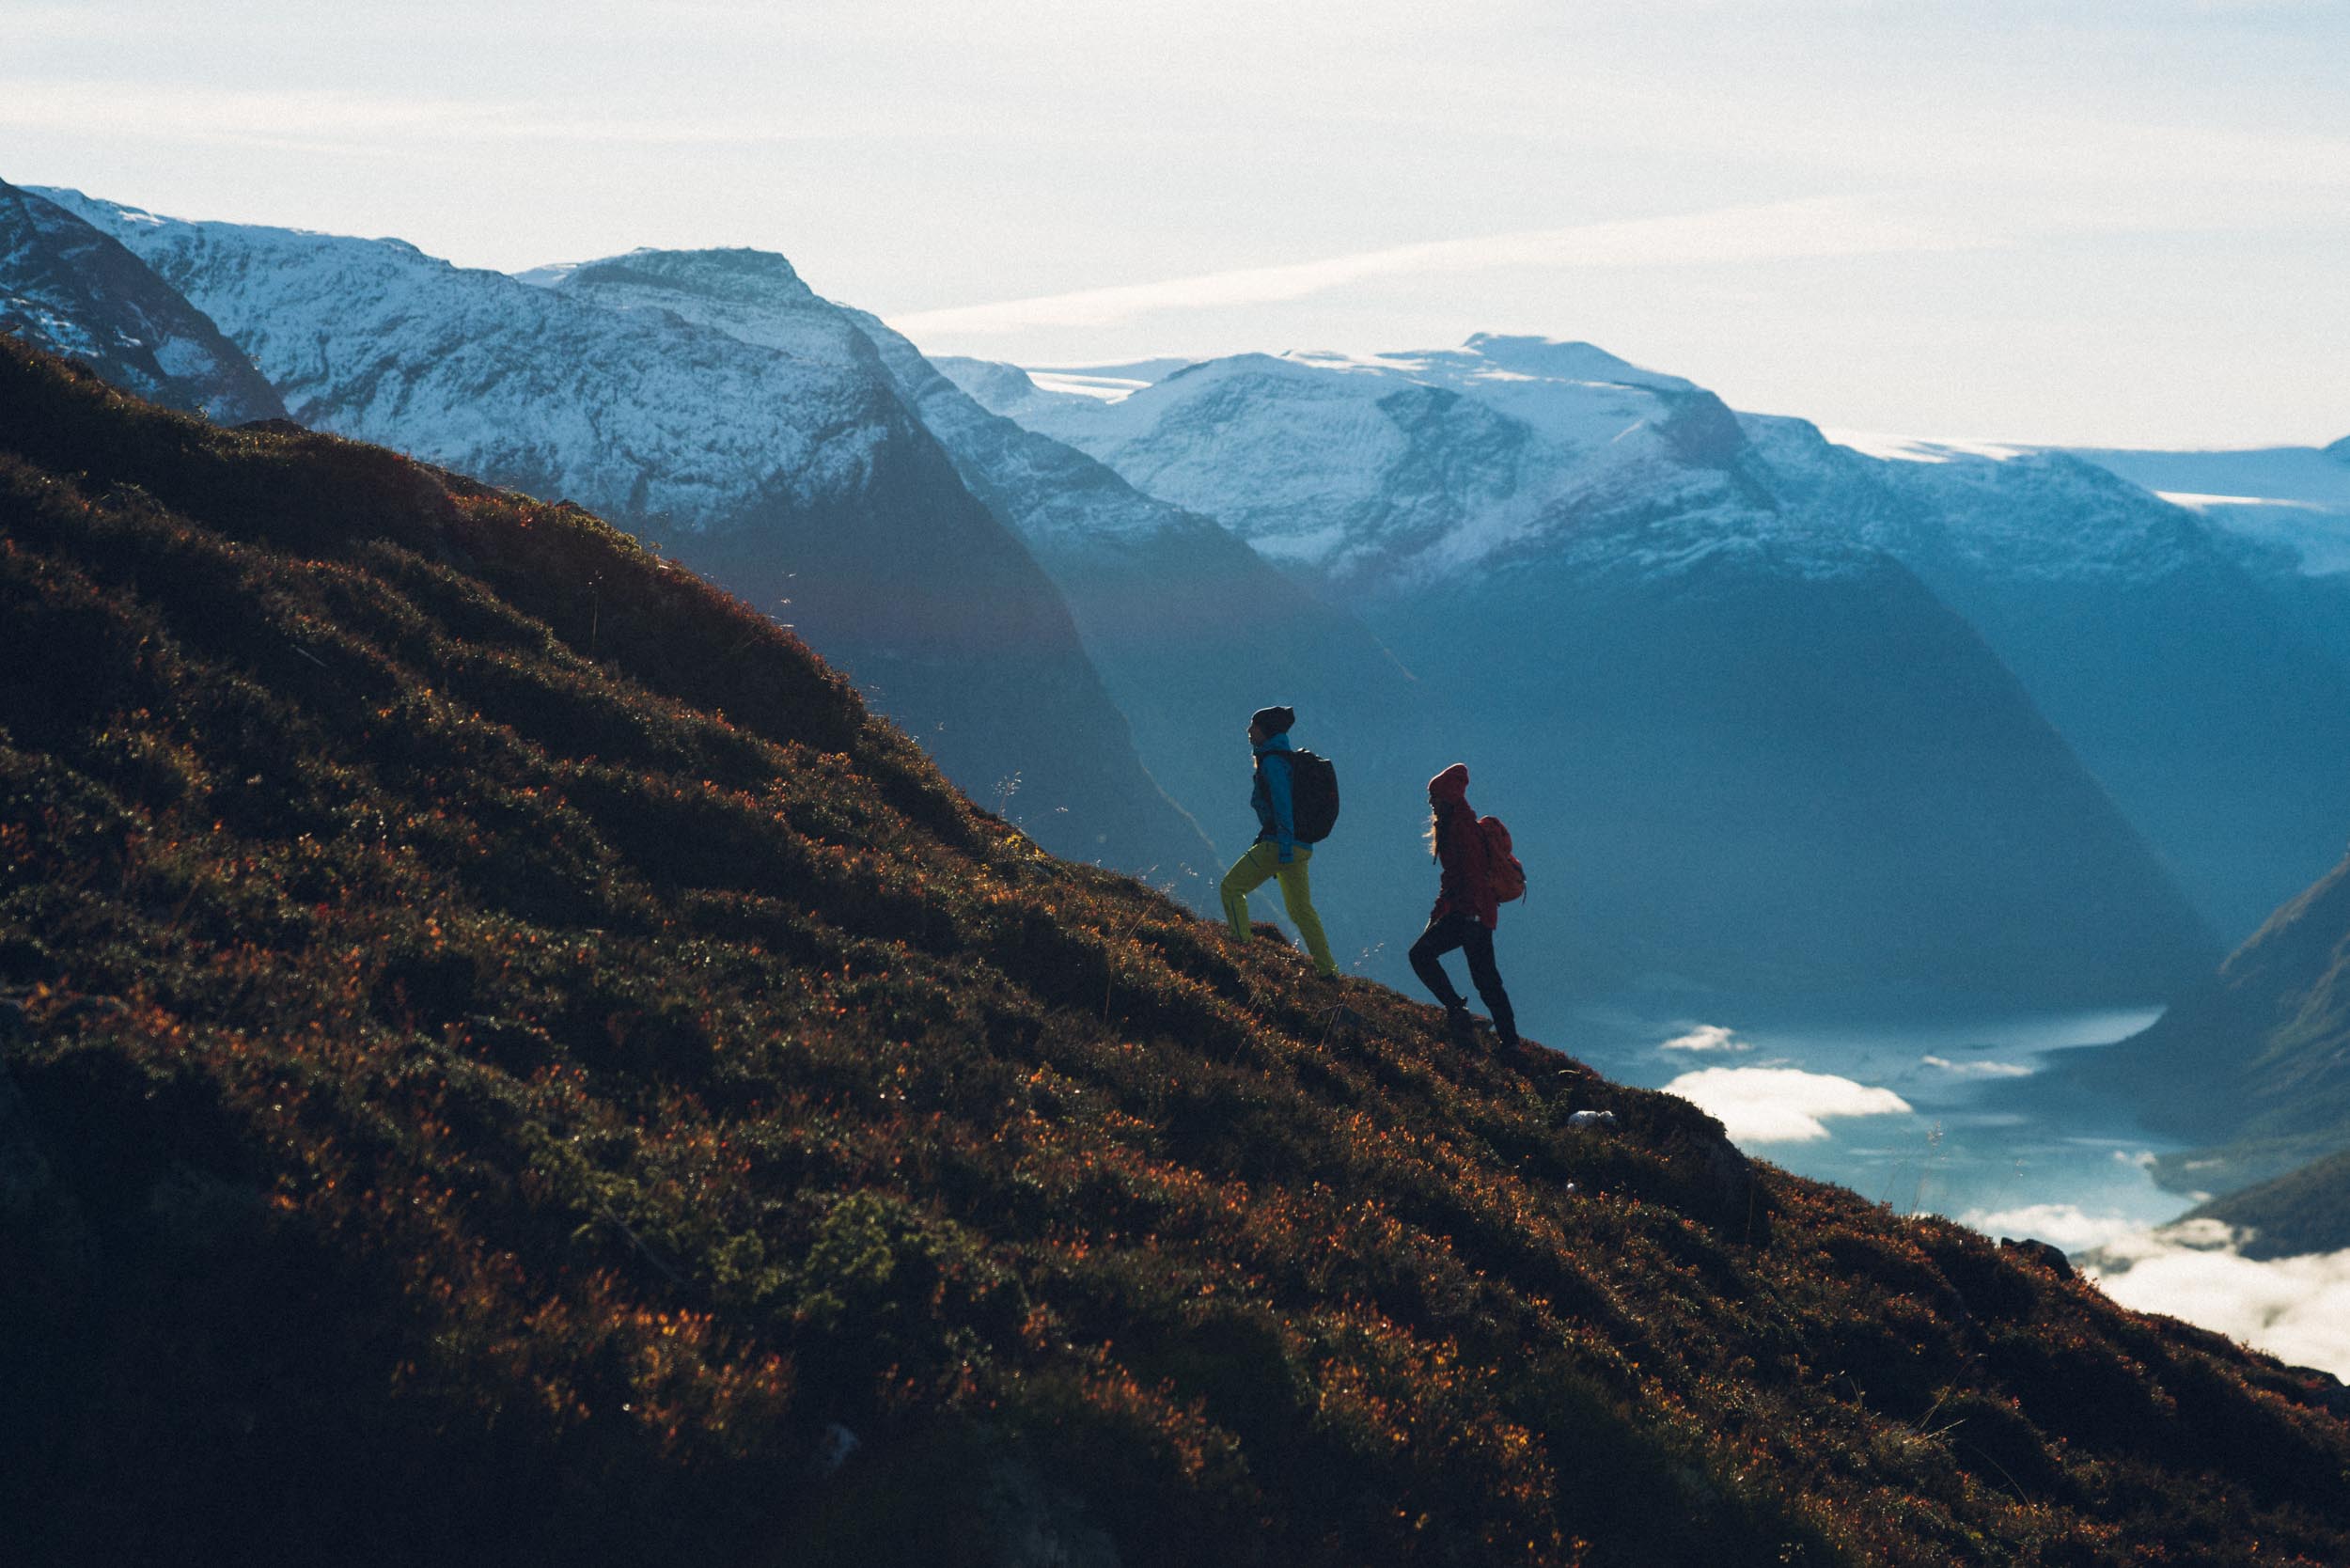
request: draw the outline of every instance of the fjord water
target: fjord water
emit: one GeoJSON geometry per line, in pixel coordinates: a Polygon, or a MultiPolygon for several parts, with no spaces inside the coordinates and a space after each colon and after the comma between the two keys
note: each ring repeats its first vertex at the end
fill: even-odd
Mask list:
{"type": "Polygon", "coordinates": [[[1579,1009],[1551,1040],[1616,1079],[1685,1093],[1722,1118],[1744,1152],[1810,1177],[1836,1182],[1899,1212],[1936,1212],[2002,1234],[2032,1235],[2076,1251],[2118,1230],[2149,1228],[2178,1216],[2193,1200],[2155,1185],[2151,1158],[2175,1147],[2141,1128],[2124,1107],[2060,1084],[2050,1069],[2062,1054],[2125,1039],[2160,1016],[2158,1006],[2013,1013],[1950,1007],[1909,1013],[1806,1013],[1787,1006],[1652,994],[1625,996],[1579,1009]]]}

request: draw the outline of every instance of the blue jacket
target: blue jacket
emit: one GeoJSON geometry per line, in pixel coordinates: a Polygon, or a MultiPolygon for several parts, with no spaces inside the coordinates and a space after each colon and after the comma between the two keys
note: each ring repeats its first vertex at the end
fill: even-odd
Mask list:
{"type": "Polygon", "coordinates": [[[1288,732],[1274,735],[1253,748],[1257,761],[1250,803],[1261,823],[1259,841],[1270,839],[1277,843],[1279,863],[1292,863],[1295,843],[1292,789],[1292,766],[1286,754],[1292,749],[1288,732]],[[1267,767],[1267,758],[1279,758],[1279,765],[1267,767]]]}

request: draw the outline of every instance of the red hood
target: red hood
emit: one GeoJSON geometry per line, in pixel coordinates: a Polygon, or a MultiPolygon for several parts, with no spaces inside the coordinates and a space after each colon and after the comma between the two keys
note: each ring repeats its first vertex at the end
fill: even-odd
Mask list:
{"type": "Polygon", "coordinates": [[[1465,803],[1469,775],[1465,764],[1455,762],[1429,780],[1428,792],[1432,802],[1448,801],[1458,804],[1465,803]]]}

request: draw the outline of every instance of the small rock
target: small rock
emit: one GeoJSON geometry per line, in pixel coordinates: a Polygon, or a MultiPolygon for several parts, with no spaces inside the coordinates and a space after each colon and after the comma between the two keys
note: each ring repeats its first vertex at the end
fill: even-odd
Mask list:
{"type": "Polygon", "coordinates": [[[2075,1271],[2064,1252],[2051,1244],[2035,1239],[2019,1239],[2001,1237],[1998,1243],[2001,1249],[2013,1251],[2019,1256],[2037,1263],[2062,1278],[2073,1278],[2075,1271]]]}
{"type": "Polygon", "coordinates": [[[836,1422],[828,1425],[820,1439],[815,1459],[815,1466],[820,1476],[830,1477],[862,1446],[856,1435],[844,1425],[836,1422]]]}

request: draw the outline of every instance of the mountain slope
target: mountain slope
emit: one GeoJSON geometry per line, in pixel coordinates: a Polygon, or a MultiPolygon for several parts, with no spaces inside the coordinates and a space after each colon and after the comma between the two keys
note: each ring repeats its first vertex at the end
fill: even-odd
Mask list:
{"type": "Polygon", "coordinates": [[[223,434],[0,343],[0,1376],[26,1395],[0,1439],[0,1500],[34,1560],[316,1561],[1607,1563],[2310,1561],[2350,1552],[2350,1441],[2340,1386],[2156,1318],[1977,1236],[1747,1163],[1685,1103],[1452,1051],[1424,1010],[1368,984],[1317,981],[1285,948],[1234,943],[1128,879],[1052,860],[963,799],[793,638],[600,524],[324,435],[223,434]]]}
{"type": "Polygon", "coordinates": [[[2186,1221],[2214,1220],[2246,1233],[2236,1249],[2244,1256],[2258,1260],[2331,1253],[2350,1249],[2350,1150],[2345,1150],[2249,1187],[2201,1204],[2182,1218],[2186,1221]]]}
{"type": "MultiPolygon", "coordinates": [[[[895,398],[868,344],[845,321],[813,321],[790,351],[756,346],[658,310],[605,308],[492,273],[457,269],[404,244],[221,223],[186,223],[59,191],[55,197],[115,233],[216,319],[261,365],[306,425],[394,446],[494,483],[581,502],[648,538],[794,626],[852,674],[969,790],[995,793],[1056,850],[1174,876],[1211,858],[1206,843],[1146,775],[1055,590],[1018,541],[966,492],[944,452],[895,398]]],[[[749,253],[702,253],[702,264],[724,271],[749,253]]]]}
{"type": "Polygon", "coordinates": [[[39,347],[84,360],[112,383],[164,405],[202,414],[227,425],[286,416],[285,408],[266,381],[215,325],[121,244],[39,195],[0,182],[0,332],[12,333],[39,347]]]}
{"type": "Polygon", "coordinates": [[[2209,520],[2248,543],[2246,565],[2284,607],[2296,632],[2350,671],[2350,439],[2319,449],[2302,447],[2204,451],[2080,449],[2076,453],[2209,520]]]}
{"type": "Polygon", "coordinates": [[[1910,461],[1879,462],[1830,445],[1802,421],[1747,418],[1789,497],[1902,559],[1982,633],[2227,940],[2240,940],[2338,855],[2346,815],[2344,758],[2350,758],[2350,668],[2326,652],[2324,581],[2262,568],[2240,540],[2092,463],[2061,452],[1978,453],[1910,443],[1910,461]]]}
{"type": "MultiPolygon", "coordinates": [[[[2206,980],[2140,1035],[2081,1059],[2083,1080],[2129,1098],[2157,1130],[2202,1143],[2236,1145],[2232,1185],[2290,1162],[2350,1146],[2350,857],[2281,908],[2206,980]]],[[[2214,1184],[2210,1170],[2198,1174],[2201,1185],[2214,1184]]]]}
{"type": "Polygon", "coordinates": [[[2296,447],[2172,451],[2149,449],[2072,448],[2073,454],[2248,538],[2293,551],[2297,570],[2315,576],[2350,572],[2350,440],[2325,448],[2296,447]]]}

